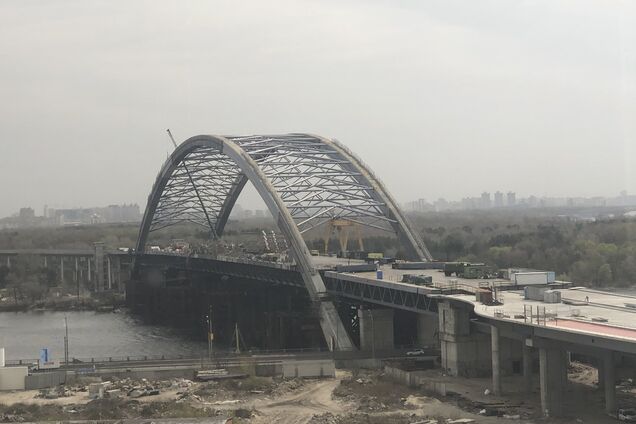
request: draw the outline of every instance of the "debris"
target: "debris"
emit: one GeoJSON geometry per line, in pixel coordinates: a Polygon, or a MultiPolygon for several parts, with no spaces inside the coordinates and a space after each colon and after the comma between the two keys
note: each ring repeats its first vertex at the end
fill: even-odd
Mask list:
{"type": "Polygon", "coordinates": [[[88,388],[88,392],[89,398],[94,399],[100,399],[104,398],[104,396],[106,389],[111,383],[109,382],[101,382],[99,383],[93,383],[89,384],[88,388]]]}
{"type": "Polygon", "coordinates": [[[485,389],[484,394],[485,395],[487,396],[491,393],[489,389],[485,389]]]}
{"type": "Polygon", "coordinates": [[[512,415],[508,414],[504,414],[502,418],[514,420],[519,420],[521,418],[519,414],[512,415]]]}
{"type": "Polygon", "coordinates": [[[128,393],[128,397],[137,398],[144,396],[144,392],[138,389],[133,389],[128,393]]]}
{"type": "Polygon", "coordinates": [[[227,400],[223,401],[217,401],[212,403],[212,405],[225,405],[236,404],[242,402],[239,400],[227,400]]]}
{"type": "Polygon", "coordinates": [[[459,424],[474,423],[475,421],[474,419],[466,418],[459,418],[461,419],[457,419],[451,420],[453,419],[447,419],[446,423],[449,424],[459,424]]]}

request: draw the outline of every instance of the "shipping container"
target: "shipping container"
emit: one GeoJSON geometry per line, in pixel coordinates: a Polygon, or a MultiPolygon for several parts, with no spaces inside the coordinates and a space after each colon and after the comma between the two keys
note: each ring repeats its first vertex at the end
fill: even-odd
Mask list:
{"type": "Polygon", "coordinates": [[[526,286],[527,285],[545,285],[549,283],[550,275],[548,274],[552,274],[552,279],[554,279],[554,274],[546,271],[542,271],[540,272],[524,272],[516,273],[511,276],[511,281],[516,285],[526,286]]]}
{"type": "Polygon", "coordinates": [[[527,286],[524,289],[524,298],[527,300],[544,301],[544,292],[549,289],[547,287],[527,286]]]}
{"type": "Polygon", "coordinates": [[[377,266],[373,263],[366,263],[364,264],[340,265],[336,265],[336,271],[339,272],[351,273],[360,272],[369,272],[376,271],[377,266]]]}
{"type": "Polygon", "coordinates": [[[479,290],[477,291],[476,292],[476,301],[486,305],[489,305],[493,304],[493,298],[492,291],[488,290],[479,290]]]}
{"type": "Polygon", "coordinates": [[[561,292],[556,290],[545,290],[544,293],[544,297],[543,301],[546,303],[561,303],[561,292]]]}

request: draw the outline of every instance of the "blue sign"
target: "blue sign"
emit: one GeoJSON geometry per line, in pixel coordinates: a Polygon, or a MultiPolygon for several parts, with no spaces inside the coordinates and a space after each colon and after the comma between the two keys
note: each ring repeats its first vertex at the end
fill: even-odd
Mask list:
{"type": "Polygon", "coordinates": [[[43,364],[48,362],[49,360],[49,352],[48,348],[44,348],[40,350],[40,363],[43,364]]]}

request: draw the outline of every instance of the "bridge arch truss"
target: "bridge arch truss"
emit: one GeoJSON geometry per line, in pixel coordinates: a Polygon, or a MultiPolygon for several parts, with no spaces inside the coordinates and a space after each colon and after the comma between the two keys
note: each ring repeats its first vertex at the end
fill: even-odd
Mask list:
{"type": "MultiPolygon", "coordinates": [[[[431,260],[431,255],[416,232],[412,230],[395,202],[379,180],[354,154],[337,141],[309,134],[285,134],[280,135],[226,136],[201,135],[192,137],[180,144],[163,165],[152,188],[144,215],[136,248],[138,253],[143,253],[150,233],[178,223],[192,223],[207,229],[215,239],[222,235],[230,213],[246,183],[250,181],[264,201],[281,231],[290,244],[290,249],[312,299],[321,303],[321,323],[327,340],[339,331],[344,334],[332,303],[323,299],[326,293],[324,283],[314,267],[303,234],[335,218],[345,219],[369,227],[395,233],[411,260],[431,260]]],[[[346,348],[346,342],[339,341],[340,348],[346,348]]]]}

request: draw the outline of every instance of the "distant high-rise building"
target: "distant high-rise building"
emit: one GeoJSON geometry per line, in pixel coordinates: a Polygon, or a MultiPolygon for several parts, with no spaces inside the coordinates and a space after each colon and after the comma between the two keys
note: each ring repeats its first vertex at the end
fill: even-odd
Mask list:
{"type": "Polygon", "coordinates": [[[494,194],[494,205],[495,207],[500,208],[504,206],[504,196],[502,192],[498,191],[494,194]]]}
{"type": "Polygon", "coordinates": [[[491,196],[489,192],[483,192],[481,195],[481,207],[484,208],[490,208],[492,205],[491,200],[491,196]]]}
{"type": "Polygon", "coordinates": [[[24,207],[26,208],[21,208],[19,212],[19,217],[21,220],[25,220],[32,219],[35,217],[35,213],[33,209],[30,207],[24,207]]]}
{"type": "Polygon", "coordinates": [[[507,200],[506,205],[510,207],[511,206],[515,206],[516,204],[516,193],[514,192],[508,192],[507,195],[507,200]]]}

